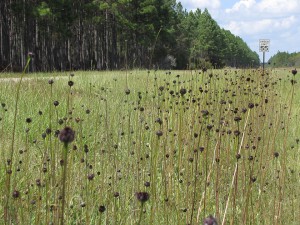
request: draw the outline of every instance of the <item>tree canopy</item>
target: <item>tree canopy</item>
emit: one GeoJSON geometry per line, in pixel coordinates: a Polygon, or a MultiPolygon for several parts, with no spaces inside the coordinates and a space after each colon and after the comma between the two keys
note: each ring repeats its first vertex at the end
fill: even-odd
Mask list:
{"type": "Polygon", "coordinates": [[[146,68],[179,69],[209,67],[215,67],[219,68],[224,66],[241,67],[259,66],[259,60],[258,54],[252,51],[240,37],[233,35],[230,31],[222,29],[211,16],[206,8],[203,12],[199,9],[189,12],[174,0],[46,0],[42,1],[34,0],[1,0],[0,5],[0,71],[6,68],[16,71],[22,70],[26,62],[26,56],[28,52],[33,52],[35,56],[31,70],[36,71],[75,70],[94,70],[134,68],[146,68]]]}
{"type": "Polygon", "coordinates": [[[273,56],[269,59],[268,64],[273,67],[299,67],[300,65],[300,52],[289,53],[287,52],[279,52],[273,56]]]}

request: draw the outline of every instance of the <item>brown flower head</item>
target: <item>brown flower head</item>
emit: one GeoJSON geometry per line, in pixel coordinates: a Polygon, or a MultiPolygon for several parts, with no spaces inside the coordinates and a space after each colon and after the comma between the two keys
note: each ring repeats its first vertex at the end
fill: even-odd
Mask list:
{"type": "Polygon", "coordinates": [[[149,200],[149,193],[145,192],[138,192],[136,193],[135,194],[135,195],[137,199],[138,200],[143,203],[149,200]]]}
{"type": "Polygon", "coordinates": [[[59,140],[62,142],[66,143],[70,143],[74,140],[75,136],[75,132],[71,129],[73,128],[67,127],[66,127],[60,131],[59,136],[59,140]]]}
{"type": "Polygon", "coordinates": [[[211,215],[209,216],[203,220],[203,225],[217,225],[217,221],[216,218],[215,218],[211,215]]]}

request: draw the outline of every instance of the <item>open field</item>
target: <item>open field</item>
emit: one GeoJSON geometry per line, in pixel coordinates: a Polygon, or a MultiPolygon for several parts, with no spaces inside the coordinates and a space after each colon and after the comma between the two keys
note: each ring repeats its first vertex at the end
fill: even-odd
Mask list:
{"type": "Polygon", "coordinates": [[[204,217],[213,214],[220,224],[287,224],[296,225],[300,220],[300,130],[298,125],[300,101],[298,73],[294,77],[290,70],[269,70],[263,76],[260,70],[228,70],[188,71],[132,71],[26,74],[22,82],[17,79],[22,74],[0,74],[0,162],[1,220],[11,224],[60,224],[63,219],[64,224],[201,224],[204,217]],[[70,143],[61,143],[59,131],[68,126],[75,130],[75,140],[70,143]]]}

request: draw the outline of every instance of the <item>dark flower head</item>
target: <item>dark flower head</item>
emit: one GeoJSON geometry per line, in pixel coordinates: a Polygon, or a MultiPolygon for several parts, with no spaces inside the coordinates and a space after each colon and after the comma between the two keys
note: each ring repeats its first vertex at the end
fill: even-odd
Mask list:
{"type": "Polygon", "coordinates": [[[209,216],[203,220],[203,225],[217,225],[217,221],[216,218],[215,218],[211,215],[209,216]]]}
{"type": "Polygon", "coordinates": [[[66,143],[70,143],[74,140],[75,136],[75,132],[71,129],[73,128],[67,127],[66,127],[60,131],[59,136],[59,140],[62,142],[66,143]]]}
{"type": "Polygon", "coordinates": [[[70,87],[74,85],[74,82],[70,80],[69,82],[68,80],[68,84],[70,87]]]}
{"type": "Polygon", "coordinates": [[[188,91],[184,88],[181,88],[180,91],[180,93],[182,96],[186,94],[187,92],[188,91]]]}
{"type": "Polygon", "coordinates": [[[53,103],[55,107],[59,105],[59,102],[58,101],[54,101],[53,103]]]}
{"type": "Polygon", "coordinates": [[[126,95],[129,95],[130,93],[130,89],[126,89],[125,92],[126,95]]]}
{"type": "Polygon", "coordinates": [[[294,69],[291,71],[294,76],[297,74],[297,71],[298,70],[294,69]]]}
{"type": "Polygon", "coordinates": [[[253,103],[249,103],[248,106],[251,110],[254,106],[254,104],[253,103]]]}
{"type": "Polygon", "coordinates": [[[14,199],[15,198],[19,198],[20,194],[20,192],[16,190],[14,190],[12,195],[14,199]]]}
{"type": "Polygon", "coordinates": [[[48,84],[52,85],[54,82],[53,78],[52,80],[51,78],[49,81],[48,79],[48,84]]]}
{"type": "Polygon", "coordinates": [[[138,192],[136,193],[135,194],[135,195],[138,201],[142,202],[143,203],[149,200],[149,193],[145,192],[138,192]]]}
{"type": "Polygon", "coordinates": [[[95,175],[93,174],[89,174],[88,176],[88,180],[90,180],[90,181],[94,179],[95,175]]]}
{"type": "Polygon", "coordinates": [[[238,122],[241,121],[242,118],[238,116],[236,116],[235,118],[234,116],[234,121],[238,122]]]}
{"type": "Polygon", "coordinates": [[[163,132],[159,130],[159,131],[156,132],[156,134],[159,138],[160,137],[163,135],[163,132]]]}
{"type": "Polygon", "coordinates": [[[32,119],[30,118],[26,118],[26,123],[31,123],[32,121],[32,119]]]}
{"type": "Polygon", "coordinates": [[[105,213],[106,207],[102,205],[100,206],[99,207],[99,212],[103,213],[104,211],[105,213]]]}
{"type": "Polygon", "coordinates": [[[202,110],[201,112],[204,117],[208,116],[209,114],[210,113],[206,110],[202,110]]]}

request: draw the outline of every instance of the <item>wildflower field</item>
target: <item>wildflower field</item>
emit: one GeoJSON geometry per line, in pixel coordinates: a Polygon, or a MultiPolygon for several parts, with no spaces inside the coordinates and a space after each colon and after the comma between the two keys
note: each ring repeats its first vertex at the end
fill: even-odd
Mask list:
{"type": "Polygon", "coordinates": [[[255,69],[243,70],[227,69],[223,70],[165,71],[145,71],[81,72],[26,74],[20,81],[21,74],[0,73],[0,172],[0,189],[1,195],[0,224],[141,224],[145,225],[202,224],[203,219],[212,214],[220,224],[287,224],[296,225],[300,220],[300,161],[299,150],[300,130],[298,125],[300,109],[299,76],[294,69],[275,69],[264,72],[255,69]]]}

